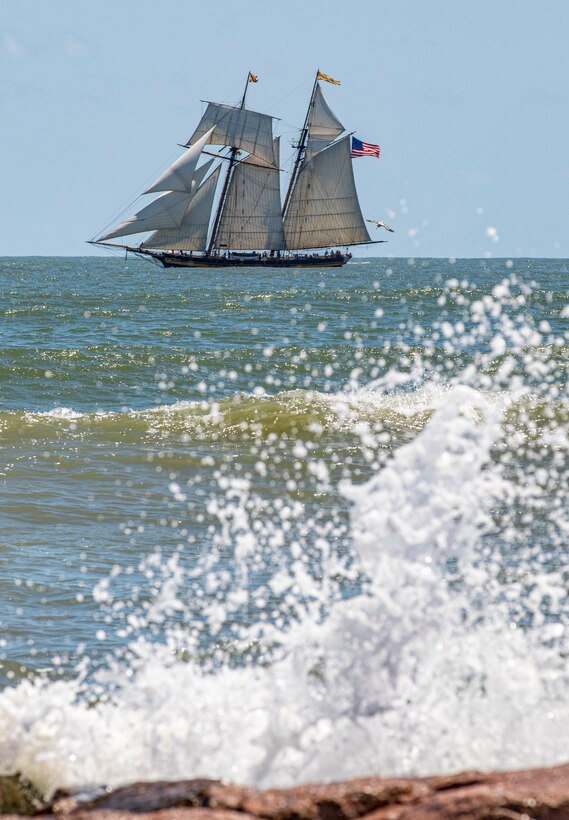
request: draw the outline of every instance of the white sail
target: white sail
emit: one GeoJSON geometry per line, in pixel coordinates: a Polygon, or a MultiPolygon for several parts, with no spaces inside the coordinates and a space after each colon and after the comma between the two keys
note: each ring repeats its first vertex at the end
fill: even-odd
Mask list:
{"type": "Polygon", "coordinates": [[[219,166],[198,189],[190,201],[181,223],[177,228],[157,231],[143,243],[143,248],[193,250],[202,251],[206,249],[208,228],[212,209],[215,192],[220,171],[219,166]]]}
{"type": "Polygon", "coordinates": [[[211,141],[211,137],[214,127],[212,127],[194,144],[165,171],[153,185],[146,189],[144,193],[151,193],[163,191],[191,191],[194,174],[201,152],[206,144],[211,141]]]}
{"type": "Polygon", "coordinates": [[[190,191],[175,191],[164,194],[99,238],[98,241],[103,241],[127,235],[166,228],[175,228],[181,224],[191,200],[212,164],[214,160],[210,160],[195,170],[190,191]]]}
{"type": "Polygon", "coordinates": [[[196,130],[187,144],[194,144],[215,126],[214,144],[236,147],[259,157],[273,167],[277,167],[273,150],[272,117],[267,115],[241,108],[210,102],[196,130]]]}
{"type": "Polygon", "coordinates": [[[181,223],[191,195],[183,192],[170,192],[164,194],[119,224],[109,232],[100,237],[97,241],[109,240],[122,236],[160,229],[177,227],[181,223]]]}
{"type": "Polygon", "coordinates": [[[304,163],[300,171],[288,205],[284,225],[286,242],[288,249],[318,248],[369,242],[370,238],[362,216],[356,192],[352,166],[350,136],[346,136],[327,149],[320,152],[304,163]]]}
{"type": "Polygon", "coordinates": [[[215,160],[212,158],[207,161],[201,166],[196,169],[193,176],[192,181],[191,193],[194,194],[200,186],[209,171],[215,160]]]}
{"type": "Polygon", "coordinates": [[[332,110],[325,98],[320,86],[316,84],[308,121],[308,137],[305,157],[306,161],[333,142],[345,129],[332,110]]]}
{"type": "MultiPolygon", "coordinates": [[[[216,240],[216,246],[239,250],[280,250],[285,248],[285,242],[281,211],[279,168],[262,167],[256,164],[256,157],[248,157],[234,168],[216,240]]],[[[278,167],[279,155],[279,138],[274,140],[274,154],[278,167]]]]}

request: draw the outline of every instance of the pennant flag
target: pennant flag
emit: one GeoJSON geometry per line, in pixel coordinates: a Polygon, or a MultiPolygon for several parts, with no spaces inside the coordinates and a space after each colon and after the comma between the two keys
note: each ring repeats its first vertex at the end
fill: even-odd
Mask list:
{"type": "Polygon", "coordinates": [[[258,81],[258,76],[254,75],[253,73],[249,72],[249,76],[248,81],[250,82],[257,83],[258,81]]]}
{"type": "Polygon", "coordinates": [[[379,145],[363,142],[354,137],[352,137],[351,157],[372,156],[379,158],[380,156],[380,147],[379,145]]]}
{"type": "Polygon", "coordinates": [[[340,85],[341,83],[330,76],[319,71],[318,70],[317,79],[318,80],[323,80],[327,82],[331,83],[335,85],[340,85]]]}

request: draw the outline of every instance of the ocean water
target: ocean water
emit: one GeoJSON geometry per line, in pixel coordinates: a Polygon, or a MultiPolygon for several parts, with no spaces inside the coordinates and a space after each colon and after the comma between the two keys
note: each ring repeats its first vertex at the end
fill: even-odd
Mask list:
{"type": "Polygon", "coordinates": [[[146,779],[210,776],[263,787],[370,774],[421,774],[466,768],[538,765],[566,760],[569,695],[568,263],[564,260],[365,259],[331,271],[171,271],[131,258],[7,258],[0,260],[0,773],[22,772],[45,792],[146,779]]]}

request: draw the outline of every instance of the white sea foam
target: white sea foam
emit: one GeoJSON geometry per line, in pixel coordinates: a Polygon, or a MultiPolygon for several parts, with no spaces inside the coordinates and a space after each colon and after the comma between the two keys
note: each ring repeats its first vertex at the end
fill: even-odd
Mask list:
{"type": "MultiPolygon", "coordinates": [[[[46,791],[144,779],[209,776],[262,786],[284,785],[316,778],[328,780],[370,773],[394,774],[435,772],[473,766],[502,767],[559,762],[567,756],[564,733],[551,730],[569,719],[567,676],[558,652],[545,642],[539,625],[528,635],[511,627],[507,612],[492,593],[497,580],[476,561],[482,536],[492,529],[492,508],[510,494],[510,486],[489,455],[500,432],[501,408],[473,389],[459,387],[443,393],[439,406],[421,434],[397,451],[390,463],[362,487],[344,486],[352,502],[352,538],[370,582],[365,595],[335,604],[324,622],[306,617],[283,637],[284,656],[268,666],[224,669],[208,674],[192,663],[176,660],[171,646],[151,646],[140,640],[132,646],[138,660],[111,666],[105,675],[113,681],[114,695],[91,706],[80,693],[81,682],[24,683],[0,695],[0,769],[24,773],[46,791]],[[453,587],[445,576],[448,560],[457,560],[462,581],[453,587]],[[485,604],[479,609],[477,599],[484,588],[485,604]]],[[[241,514],[236,526],[242,540],[235,557],[245,568],[255,549],[255,538],[245,509],[234,492],[241,514]]],[[[180,605],[174,581],[161,605],[166,614],[180,605]]]]}
{"type": "MultiPolygon", "coordinates": [[[[369,387],[359,387],[331,393],[314,390],[298,390],[271,395],[266,393],[242,394],[211,401],[185,400],[138,410],[82,412],[66,407],[59,407],[45,412],[24,414],[28,423],[34,427],[38,421],[52,420],[57,424],[61,422],[74,422],[80,431],[84,423],[88,425],[121,422],[125,419],[146,423],[148,427],[148,434],[162,437],[170,432],[187,432],[190,436],[196,427],[201,435],[211,431],[218,433],[228,429],[254,427],[262,423],[269,428],[275,419],[298,417],[300,424],[306,412],[323,413],[320,421],[327,429],[350,430],[361,420],[373,421],[375,416],[380,420],[382,414],[394,414],[409,418],[435,409],[443,399],[448,388],[443,385],[430,385],[400,391],[369,387]],[[275,418],[275,408],[280,411],[275,418]]],[[[308,418],[305,423],[314,426],[308,418]]]]}
{"type": "MultiPolygon", "coordinates": [[[[441,381],[417,384],[406,375],[401,378],[400,386],[391,380],[343,390],[333,393],[307,389],[273,394],[243,394],[211,401],[184,400],[137,410],[81,412],[67,407],[58,407],[49,411],[25,414],[31,419],[44,418],[75,421],[82,419],[116,419],[126,416],[136,419],[163,419],[199,416],[201,422],[208,421],[222,425],[227,413],[250,402],[256,414],[269,402],[277,402],[292,413],[303,410],[304,406],[320,407],[331,414],[328,418],[331,424],[335,421],[344,426],[364,416],[384,410],[408,417],[437,409],[445,400],[453,385],[441,381]]],[[[505,392],[488,394],[489,400],[506,405],[512,399],[505,392]]]]}
{"type": "Polygon", "coordinates": [[[50,418],[66,420],[75,420],[84,417],[85,414],[66,407],[58,407],[49,411],[41,412],[34,414],[27,414],[33,416],[37,416],[43,418],[50,418]]]}
{"type": "MultiPolygon", "coordinates": [[[[514,444],[503,459],[504,410],[529,393],[506,359],[493,376],[464,374],[448,382],[392,372],[380,382],[334,395],[301,391],[273,397],[245,397],[243,401],[322,404],[330,410],[333,424],[356,426],[369,410],[388,409],[408,415],[430,411],[421,433],[398,448],[369,481],[356,487],[346,481],[341,490],[351,503],[350,532],[358,567],[367,578],[359,595],[329,604],[328,590],[338,568],[333,549],[335,530],[312,530],[322,557],[322,581],[310,576],[302,559],[309,542],[300,538],[291,546],[292,563],[282,562],[266,585],[292,607],[312,596],[317,606],[298,605],[295,626],[242,628],[242,641],[261,641],[279,636],[279,654],[263,664],[209,669],[179,656],[194,646],[175,617],[193,602],[183,601],[183,573],[174,559],[164,568],[156,556],[146,567],[162,579],[148,609],[128,617],[131,658],[111,660],[93,684],[79,671],[75,681],[25,682],[0,694],[0,771],[23,773],[46,791],[157,778],[218,777],[259,786],[282,785],[315,779],[329,780],[358,775],[425,773],[471,767],[498,768],[554,763],[566,759],[566,738],[558,728],[569,720],[566,621],[547,617],[566,591],[560,571],[547,565],[547,550],[567,533],[565,498],[556,475],[568,439],[554,428],[546,431],[538,446],[555,448],[549,472],[542,466],[521,481],[516,472],[514,444]],[[518,579],[505,583],[499,554],[514,544],[518,579]],[[163,643],[147,643],[138,629],[139,623],[164,626],[163,643]],[[535,509],[539,518],[538,563],[533,558],[529,527],[535,509]],[[520,497],[526,531],[513,526],[520,497]],[[525,607],[527,628],[511,613],[525,607]],[[544,490],[553,480],[554,500],[544,490]],[[324,619],[319,604],[328,601],[324,619]]],[[[199,564],[211,602],[202,609],[213,632],[248,604],[247,579],[267,543],[279,555],[292,520],[303,517],[303,503],[279,501],[280,520],[263,531],[248,479],[221,477],[219,497],[207,510],[219,520],[214,546],[232,543],[236,581],[222,601],[213,594],[227,581],[208,553],[199,564]]],[[[471,306],[479,320],[474,332],[487,335],[486,366],[507,350],[539,342],[533,328],[503,320],[499,339],[488,317],[500,317],[500,294],[471,306]]],[[[95,589],[96,599],[112,616],[104,629],[125,628],[119,617],[127,603],[113,600],[112,576],[95,589]]],[[[139,414],[193,413],[198,404],[180,403],[139,414]]],[[[531,419],[519,436],[520,445],[539,435],[531,419]]],[[[440,326],[447,344],[459,343],[462,331],[440,326]]],[[[183,488],[175,481],[169,486],[176,504],[186,504],[183,488]]],[[[329,475],[315,464],[314,485],[326,488],[329,475]]],[[[220,414],[220,403],[198,405],[207,414],[220,414]]],[[[295,458],[306,459],[306,448],[297,441],[295,458]]],[[[372,433],[360,426],[362,438],[372,433]]]]}

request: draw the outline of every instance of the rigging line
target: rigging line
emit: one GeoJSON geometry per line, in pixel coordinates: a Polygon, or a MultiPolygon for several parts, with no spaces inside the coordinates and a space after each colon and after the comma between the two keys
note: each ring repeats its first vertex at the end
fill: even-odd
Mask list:
{"type": "MultiPolygon", "coordinates": [[[[222,98],[222,104],[227,105],[235,105],[233,95],[236,90],[241,87],[241,80],[235,84],[225,97],[222,98]]],[[[204,104],[208,104],[203,100],[201,100],[202,106],[202,115],[203,113],[203,108],[204,104]]]]}
{"type": "Polygon", "coordinates": [[[312,80],[307,78],[303,81],[297,86],[274,103],[268,110],[269,111],[274,110],[279,104],[297,91],[312,80]]]}
{"type": "Polygon", "coordinates": [[[239,81],[231,90],[228,94],[224,99],[222,104],[235,104],[232,102],[233,98],[232,97],[233,93],[237,91],[237,89],[241,87],[241,81],[239,81]]]}
{"type": "MultiPolygon", "coordinates": [[[[226,105],[231,105],[235,107],[239,107],[239,102],[232,96],[237,90],[241,85],[241,81],[235,85],[227,95],[222,100],[221,104],[226,105]]],[[[201,100],[202,106],[202,115],[203,113],[203,106],[208,104],[205,100],[201,100]]]]}
{"type": "Polygon", "coordinates": [[[280,135],[283,136],[290,134],[297,133],[300,129],[301,131],[301,127],[283,119],[281,119],[280,122],[290,126],[291,130],[287,131],[282,131],[280,128],[280,135]]]}

